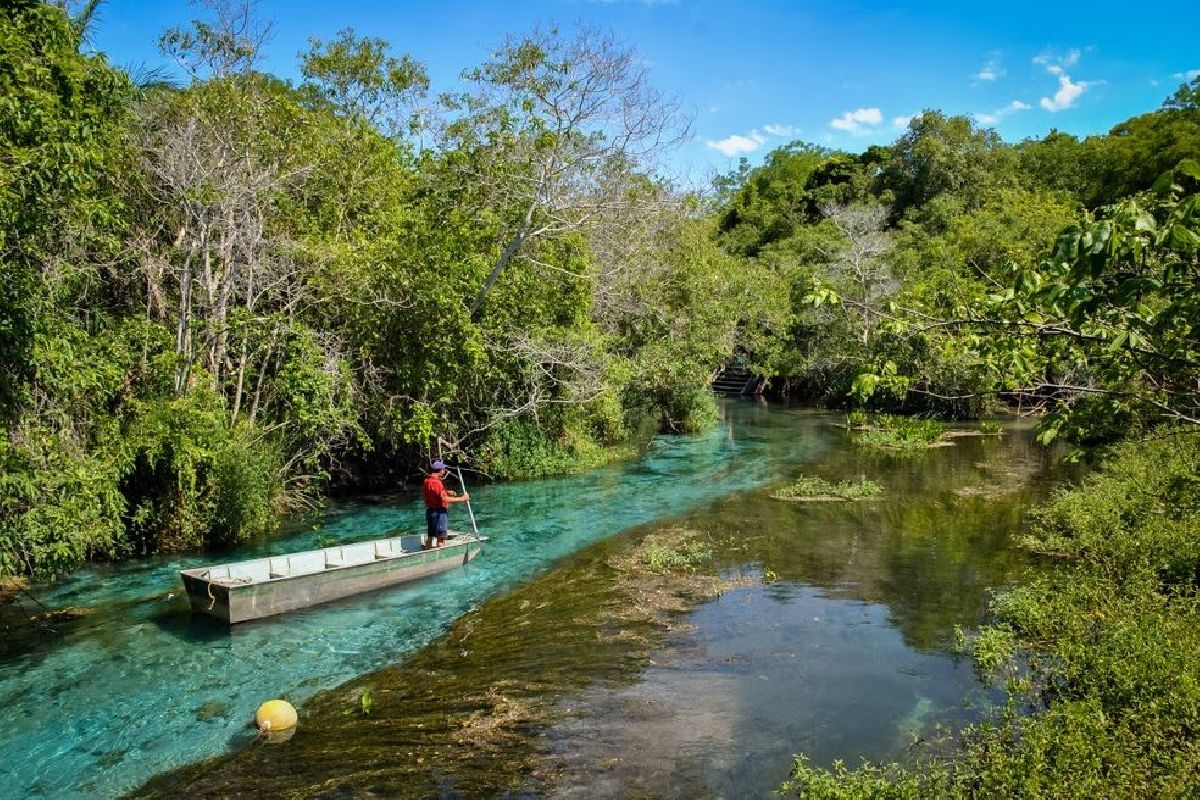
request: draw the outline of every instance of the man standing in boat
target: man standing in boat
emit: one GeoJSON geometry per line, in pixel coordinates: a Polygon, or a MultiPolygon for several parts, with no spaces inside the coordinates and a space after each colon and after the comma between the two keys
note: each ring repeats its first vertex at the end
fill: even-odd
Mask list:
{"type": "Polygon", "coordinates": [[[443,460],[434,460],[423,484],[423,494],[426,512],[428,542],[424,549],[439,547],[446,541],[448,528],[448,506],[452,503],[468,502],[469,494],[465,492],[461,494],[447,490],[442,482],[448,471],[443,460]]]}

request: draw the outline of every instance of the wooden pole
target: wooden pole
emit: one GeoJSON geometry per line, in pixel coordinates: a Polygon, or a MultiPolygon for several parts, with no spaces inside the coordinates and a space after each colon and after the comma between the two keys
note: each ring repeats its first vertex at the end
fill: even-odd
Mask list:
{"type": "MultiPolygon", "coordinates": [[[[478,530],[469,498],[466,503],[473,531],[477,536],[478,530]]],[[[461,467],[456,467],[460,483],[460,486],[465,496],[469,494],[466,489],[462,474],[461,467]]]]}

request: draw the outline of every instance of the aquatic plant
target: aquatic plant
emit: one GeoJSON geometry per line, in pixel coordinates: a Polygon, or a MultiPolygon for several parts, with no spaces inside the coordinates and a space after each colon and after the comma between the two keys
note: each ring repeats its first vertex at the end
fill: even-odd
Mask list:
{"type": "Polygon", "coordinates": [[[980,423],[980,432],[985,435],[992,436],[998,436],[1003,434],[1003,426],[997,422],[988,420],[980,423]]]}
{"type": "Polygon", "coordinates": [[[695,570],[699,566],[713,559],[711,551],[704,549],[701,543],[692,541],[673,546],[653,544],[647,547],[643,557],[650,570],[657,573],[666,573],[695,570]]]}
{"type": "Polygon", "coordinates": [[[942,439],[946,430],[944,424],[935,420],[887,414],[880,414],[872,417],[868,428],[853,439],[857,445],[873,449],[897,452],[915,452],[937,445],[942,439]]]}
{"type": "Polygon", "coordinates": [[[856,481],[842,481],[835,484],[815,476],[801,476],[791,484],[772,493],[773,498],[783,500],[858,500],[878,495],[884,488],[881,484],[863,477],[856,481]]]}

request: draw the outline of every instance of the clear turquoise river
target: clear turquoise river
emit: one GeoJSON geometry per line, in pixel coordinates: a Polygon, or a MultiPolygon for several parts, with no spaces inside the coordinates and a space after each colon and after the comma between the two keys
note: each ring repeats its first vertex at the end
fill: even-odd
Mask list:
{"type": "MultiPolygon", "coordinates": [[[[470,488],[480,529],[493,538],[482,556],[463,569],[421,582],[227,630],[190,617],[176,571],[212,560],[203,556],[156,558],[118,566],[89,568],[37,596],[49,608],[88,607],[95,611],[79,620],[59,625],[62,633],[0,664],[0,798],[115,797],[134,789],[154,774],[240,747],[254,736],[246,724],[261,701],[283,695],[298,703],[319,691],[399,660],[432,640],[455,619],[495,594],[519,585],[585,545],[643,523],[687,513],[703,504],[788,477],[838,444],[836,438],[813,434],[813,426],[797,426],[796,417],[745,401],[725,405],[725,421],[714,430],[697,436],[657,438],[639,460],[574,477],[470,488]]],[[[280,535],[219,558],[225,561],[317,547],[322,537],[348,542],[421,527],[423,515],[415,493],[367,502],[333,504],[318,528],[297,521],[280,535]]],[[[455,507],[451,525],[466,527],[465,513],[455,507]]]]}

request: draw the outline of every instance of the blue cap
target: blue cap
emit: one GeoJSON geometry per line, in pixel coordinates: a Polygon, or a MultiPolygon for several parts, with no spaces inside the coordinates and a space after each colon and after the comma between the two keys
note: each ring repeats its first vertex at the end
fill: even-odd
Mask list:
{"type": "Polygon", "coordinates": [[[441,471],[447,468],[445,464],[441,459],[433,461],[432,466],[432,471],[441,471]]]}

